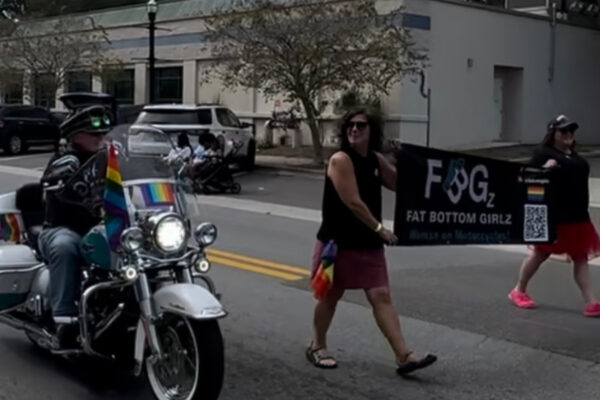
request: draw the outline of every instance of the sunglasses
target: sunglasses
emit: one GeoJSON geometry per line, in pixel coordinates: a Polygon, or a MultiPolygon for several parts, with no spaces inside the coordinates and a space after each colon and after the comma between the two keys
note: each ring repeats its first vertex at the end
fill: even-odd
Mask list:
{"type": "Polygon", "coordinates": [[[107,115],[104,115],[100,116],[91,116],[90,121],[91,124],[93,128],[110,127],[111,125],[111,120],[109,116],[107,115]]]}
{"type": "Polygon", "coordinates": [[[362,121],[358,121],[356,122],[349,122],[347,125],[347,129],[352,129],[355,127],[359,130],[365,129],[368,125],[368,122],[362,121]]]}
{"type": "Polygon", "coordinates": [[[559,132],[563,135],[574,135],[574,132],[571,130],[559,130],[559,132]]]}

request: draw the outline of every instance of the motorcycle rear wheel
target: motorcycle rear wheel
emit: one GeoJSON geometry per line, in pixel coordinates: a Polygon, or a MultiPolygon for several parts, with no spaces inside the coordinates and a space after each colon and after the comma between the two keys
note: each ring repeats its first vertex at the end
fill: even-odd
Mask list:
{"type": "Polygon", "coordinates": [[[224,373],[224,347],[221,332],[217,321],[194,321],[187,318],[167,313],[164,318],[164,322],[157,326],[157,331],[164,355],[163,360],[153,362],[150,357],[146,358],[146,375],[152,391],[157,400],[214,400],[218,399],[223,383],[224,373]]]}

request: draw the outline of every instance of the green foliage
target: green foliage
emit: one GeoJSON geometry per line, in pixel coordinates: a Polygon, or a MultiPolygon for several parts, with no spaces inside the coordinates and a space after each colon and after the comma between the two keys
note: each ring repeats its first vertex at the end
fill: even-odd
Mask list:
{"type": "Polygon", "coordinates": [[[360,107],[364,107],[368,109],[372,112],[381,116],[382,114],[382,103],[380,98],[373,94],[366,94],[357,89],[352,88],[344,92],[334,104],[334,112],[338,115],[342,115],[351,110],[360,107]]]}

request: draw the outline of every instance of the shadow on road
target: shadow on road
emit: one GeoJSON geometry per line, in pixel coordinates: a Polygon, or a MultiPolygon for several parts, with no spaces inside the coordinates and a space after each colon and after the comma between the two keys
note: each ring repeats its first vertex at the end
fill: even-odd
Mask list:
{"type": "Polygon", "coordinates": [[[126,398],[130,399],[147,398],[145,392],[148,391],[145,380],[129,375],[113,363],[106,361],[101,361],[87,357],[72,358],[68,359],[53,355],[27,341],[14,338],[8,338],[3,341],[11,349],[13,354],[28,364],[35,365],[35,369],[49,371],[67,380],[75,382],[94,395],[101,397],[109,395],[114,399],[126,398]]]}

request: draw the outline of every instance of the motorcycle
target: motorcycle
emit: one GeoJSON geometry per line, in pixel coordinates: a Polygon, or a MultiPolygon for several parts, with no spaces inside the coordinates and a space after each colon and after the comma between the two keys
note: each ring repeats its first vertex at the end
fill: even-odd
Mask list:
{"type": "MultiPolygon", "coordinates": [[[[98,178],[105,175],[111,151],[101,151],[81,166],[75,157],[65,156],[53,162],[50,168],[56,176],[55,183],[25,185],[14,193],[0,196],[0,220],[12,222],[12,243],[0,244],[0,323],[22,330],[35,345],[56,355],[66,357],[86,356],[109,361],[138,377],[145,376],[152,392],[158,400],[182,399],[186,400],[217,399],[222,388],[224,373],[224,344],[218,320],[228,315],[220,302],[214,283],[208,274],[211,267],[205,251],[218,238],[215,224],[201,222],[192,230],[192,221],[197,215],[193,201],[188,204],[180,176],[182,171],[159,165],[152,159],[138,159],[117,145],[122,179],[122,192],[129,222],[118,238],[118,249],[111,248],[106,225],[102,223],[92,229],[81,241],[80,252],[85,262],[81,267],[81,283],[77,317],[74,321],[79,331],[76,348],[61,348],[56,334],[48,297],[49,271],[36,245],[43,220],[44,195],[54,191],[81,202],[91,190],[104,190],[104,181],[98,178]],[[59,178],[66,171],[77,171],[64,181],[59,178]]],[[[102,209],[101,204],[83,204],[90,210],[102,209]]]]}

